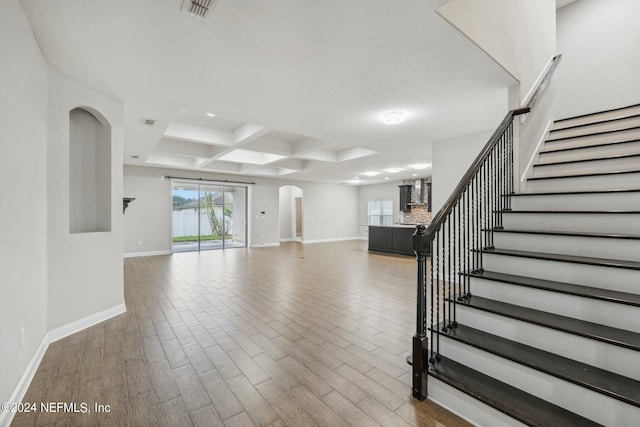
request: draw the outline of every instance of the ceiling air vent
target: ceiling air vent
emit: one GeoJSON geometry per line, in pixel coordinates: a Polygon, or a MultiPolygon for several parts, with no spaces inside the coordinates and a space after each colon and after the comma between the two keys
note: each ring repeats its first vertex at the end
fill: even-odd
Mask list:
{"type": "Polygon", "coordinates": [[[142,118],[142,124],[149,125],[149,126],[153,126],[156,124],[157,120],[153,119],[146,118],[142,118]]]}
{"type": "Polygon", "coordinates": [[[209,13],[216,5],[218,0],[183,0],[181,11],[187,14],[203,19],[205,19],[209,13]]]}

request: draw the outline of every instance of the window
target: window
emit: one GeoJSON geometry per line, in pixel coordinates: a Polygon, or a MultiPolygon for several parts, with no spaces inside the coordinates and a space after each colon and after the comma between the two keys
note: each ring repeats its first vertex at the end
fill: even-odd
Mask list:
{"type": "Polygon", "coordinates": [[[368,201],[367,213],[368,225],[392,225],[393,221],[393,205],[392,200],[374,200],[372,201],[368,201]]]}

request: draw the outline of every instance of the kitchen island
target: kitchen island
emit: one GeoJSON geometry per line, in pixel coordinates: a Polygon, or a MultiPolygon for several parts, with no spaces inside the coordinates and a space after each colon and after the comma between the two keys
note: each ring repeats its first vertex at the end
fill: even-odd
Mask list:
{"type": "Polygon", "coordinates": [[[408,255],[414,255],[412,236],[415,232],[417,224],[396,224],[388,226],[380,226],[368,225],[368,250],[375,251],[408,255]]]}

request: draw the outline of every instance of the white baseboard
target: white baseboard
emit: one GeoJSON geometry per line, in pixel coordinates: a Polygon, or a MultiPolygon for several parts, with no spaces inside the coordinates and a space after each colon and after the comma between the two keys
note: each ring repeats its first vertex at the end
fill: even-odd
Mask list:
{"type": "Polygon", "coordinates": [[[532,172],[533,163],[535,162],[538,157],[541,148],[544,144],[551,129],[554,124],[554,120],[550,120],[547,124],[545,129],[540,138],[532,154],[524,171],[521,171],[520,183],[522,188],[523,183],[526,189],[526,183],[527,179],[532,172]]]}
{"type": "Polygon", "coordinates": [[[280,242],[294,242],[297,240],[294,238],[282,238],[281,237],[280,242]]]}
{"type": "MultiPolygon", "coordinates": [[[[65,337],[101,322],[127,311],[124,303],[108,309],[62,326],[50,331],[45,335],[10,397],[8,403],[18,403],[22,401],[33,379],[50,343],[57,341],[65,337]]],[[[8,427],[11,423],[15,415],[15,412],[8,412],[0,411],[0,427],[8,427]]]]}
{"type": "Polygon", "coordinates": [[[324,243],[331,242],[345,241],[356,240],[362,240],[363,238],[359,236],[355,236],[357,237],[334,238],[326,239],[320,239],[306,240],[306,239],[301,242],[304,244],[324,243]]]}
{"type": "Polygon", "coordinates": [[[166,255],[171,255],[173,251],[169,250],[163,250],[159,251],[137,252],[124,253],[122,258],[139,257],[151,256],[166,255]]]}
{"type": "MultiPolygon", "coordinates": [[[[22,401],[34,377],[48,347],[49,343],[48,334],[45,334],[41,342],[19,381],[7,402],[10,403],[18,403],[22,401]]],[[[7,427],[11,424],[16,412],[10,412],[0,411],[0,426],[7,427]]]]}
{"type": "Polygon", "coordinates": [[[101,322],[105,321],[113,317],[126,312],[126,307],[124,303],[118,305],[67,324],[49,331],[48,336],[49,342],[54,342],[101,322]]]}
{"type": "Polygon", "coordinates": [[[280,246],[280,242],[276,242],[274,243],[259,243],[251,244],[251,248],[271,247],[273,247],[280,246]]]}

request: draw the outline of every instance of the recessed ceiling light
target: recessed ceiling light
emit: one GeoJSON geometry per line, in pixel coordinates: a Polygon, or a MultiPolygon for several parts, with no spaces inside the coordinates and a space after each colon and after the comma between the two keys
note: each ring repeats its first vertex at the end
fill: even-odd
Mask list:
{"type": "Polygon", "coordinates": [[[347,181],[348,183],[357,184],[364,182],[363,180],[355,179],[347,181]]]}
{"type": "Polygon", "coordinates": [[[397,112],[391,112],[385,113],[382,117],[382,122],[385,124],[390,125],[399,124],[405,121],[406,119],[406,115],[404,112],[400,112],[396,111],[397,112]]]}
{"type": "Polygon", "coordinates": [[[376,176],[380,174],[379,172],[371,171],[363,173],[363,175],[370,177],[376,176]]]}
{"type": "Polygon", "coordinates": [[[411,175],[414,177],[415,177],[418,175],[415,173],[411,175]]]}
{"type": "Polygon", "coordinates": [[[389,180],[389,177],[386,177],[383,179],[388,180],[389,180]]]}
{"type": "Polygon", "coordinates": [[[355,175],[354,180],[359,180],[359,178],[360,177],[356,176],[355,175]]]}
{"type": "Polygon", "coordinates": [[[415,164],[411,166],[413,169],[420,170],[425,169],[431,166],[431,164],[425,163],[423,164],[415,164]]]}
{"type": "Polygon", "coordinates": [[[215,117],[215,114],[210,112],[207,112],[206,115],[210,117],[215,117]]]}
{"type": "Polygon", "coordinates": [[[384,170],[389,173],[397,173],[403,170],[400,168],[389,168],[384,170]]]}

